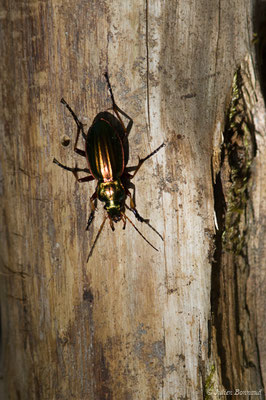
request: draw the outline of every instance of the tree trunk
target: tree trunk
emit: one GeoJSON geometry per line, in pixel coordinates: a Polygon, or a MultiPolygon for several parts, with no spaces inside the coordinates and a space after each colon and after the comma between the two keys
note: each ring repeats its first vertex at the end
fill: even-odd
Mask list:
{"type": "Polygon", "coordinates": [[[242,391],[240,398],[247,399],[255,393],[262,398],[265,379],[265,340],[263,336],[265,253],[263,246],[263,223],[265,219],[265,143],[262,137],[265,131],[264,85],[265,33],[261,27],[266,20],[263,2],[234,0],[165,2],[157,0],[112,1],[108,0],[27,2],[3,0],[1,8],[2,33],[1,50],[1,194],[1,278],[2,374],[1,399],[19,400],[44,399],[110,400],[223,398],[226,391],[242,391]],[[167,145],[144,164],[134,179],[137,209],[150,225],[134,221],[138,229],[159,251],[149,246],[130,224],[123,230],[121,221],[113,233],[107,223],[87,264],[87,257],[106,212],[100,202],[89,232],[85,231],[90,208],[89,199],[96,187],[95,181],[79,185],[72,174],[52,163],[54,157],[69,167],[87,168],[86,160],[73,152],[76,135],[76,126],[69,112],[59,101],[63,96],[88,129],[96,115],[112,105],[103,73],[108,70],[117,105],[132,118],[134,123],[129,136],[129,166],[134,165],[163,142],[167,145]],[[257,54],[253,38],[253,29],[258,35],[257,54]],[[262,69],[257,70],[258,59],[262,69]]]}

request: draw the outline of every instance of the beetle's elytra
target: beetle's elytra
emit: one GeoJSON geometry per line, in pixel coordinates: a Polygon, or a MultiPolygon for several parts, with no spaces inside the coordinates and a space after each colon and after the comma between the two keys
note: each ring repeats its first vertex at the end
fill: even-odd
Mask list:
{"type": "Polygon", "coordinates": [[[96,198],[105,203],[104,207],[107,212],[101,225],[90,251],[87,261],[91,256],[96,243],[105,223],[108,217],[112,231],[114,228],[114,222],[123,221],[123,229],[125,229],[127,219],[148,244],[157,250],[141,233],[125,213],[125,207],[133,212],[138,221],[143,222],[148,222],[139,215],[132,196],[129,190],[130,182],[134,177],[143,163],[159,151],[164,146],[164,142],[155,150],[143,159],[139,159],[139,164],[135,167],[127,168],[128,156],[128,136],[132,127],[133,123],[132,119],[123,111],[119,108],[115,102],[107,71],[104,75],[106,79],[112,102],[112,109],[115,115],[112,114],[107,111],[99,113],[94,119],[92,124],[87,134],[85,134],[83,125],[66,101],[62,97],[61,102],[69,111],[72,115],[77,126],[77,134],[74,147],[74,151],[87,159],[88,168],[67,167],[55,159],[52,161],[62,168],[72,172],[78,182],[85,182],[97,180],[96,190],[90,198],[91,210],[86,229],[88,230],[96,211],[95,204],[96,198]],[[85,150],[78,149],[78,143],[80,132],[85,140],[85,150]],[[77,177],[79,172],[85,172],[89,174],[82,178],[77,177]],[[128,124],[125,128],[121,115],[128,119],[128,124]],[[127,197],[130,197],[130,207],[125,202],[127,197]],[[135,172],[130,175],[129,170],[135,172]]]}

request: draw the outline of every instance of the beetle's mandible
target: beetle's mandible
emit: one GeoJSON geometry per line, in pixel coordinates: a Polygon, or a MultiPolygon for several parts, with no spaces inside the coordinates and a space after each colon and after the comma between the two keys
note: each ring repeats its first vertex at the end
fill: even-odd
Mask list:
{"type": "Polygon", "coordinates": [[[95,201],[98,199],[105,203],[104,207],[107,212],[97,234],[88,256],[87,262],[92,254],[92,253],[99,236],[108,217],[112,231],[115,223],[122,220],[124,230],[127,219],[150,246],[157,250],[141,233],[125,213],[125,208],[131,210],[139,222],[149,222],[142,218],[136,209],[135,203],[129,190],[130,182],[134,177],[143,163],[159,151],[165,144],[163,143],[155,150],[143,159],[139,159],[139,164],[135,167],[127,168],[128,156],[128,136],[132,127],[133,123],[132,119],[123,111],[119,108],[115,102],[107,71],[104,75],[107,83],[112,102],[112,108],[114,115],[107,111],[99,113],[94,119],[92,124],[87,134],[85,134],[83,125],[66,101],[62,97],[61,102],[70,112],[77,126],[77,134],[74,147],[74,151],[87,159],[88,168],[67,167],[55,159],[52,161],[62,168],[72,172],[78,182],[85,182],[97,180],[97,184],[96,189],[90,199],[91,211],[88,221],[86,230],[88,230],[96,212],[95,201]],[[78,149],[78,143],[80,132],[85,140],[85,150],[78,149]],[[77,177],[79,172],[85,172],[89,174],[82,178],[77,177]],[[128,119],[128,126],[124,125],[121,115],[128,119]],[[130,199],[130,207],[125,202],[128,196],[130,199]],[[135,172],[130,174],[129,170],[135,172]]]}

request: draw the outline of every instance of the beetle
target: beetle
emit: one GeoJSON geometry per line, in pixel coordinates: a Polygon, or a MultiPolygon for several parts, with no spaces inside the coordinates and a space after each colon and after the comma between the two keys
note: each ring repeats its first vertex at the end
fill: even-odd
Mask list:
{"type": "Polygon", "coordinates": [[[68,167],[62,164],[54,158],[53,162],[64,169],[72,172],[78,182],[88,182],[93,180],[97,181],[96,189],[90,199],[91,212],[88,219],[86,230],[88,230],[94,218],[96,209],[95,203],[97,199],[105,203],[104,208],[107,212],[99,229],[87,259],[88,262],[101,232],[108,217],[110,226],[114,232],[114,224],[122,220],[124,230],[125,228],[127,219],[136,230],[149,245],[158,251],[141,233],[125,213],[125,207],[133,212],[137,220],[141,222],[146,222],[153,229],[146,219],[140,216],[137,210],[132,196],[129,190],[130,182],[134,177],[143,163],[158,152],[165,144],[163,143],[156,149],[143,159],[139,159],[138,166],[129,168],[127,166],[129,152],[128,147],[128,137],[134,121],[123,111],[119,108],[115,102],[107,71],[104,75],[106,80],[112,103],[112,108],[114,115],[108,112],[109,109],[96,115],[91,126],[86,135],[84,131],[84,126],[66,101],[62,97],[61,102],[68,110],[71,114],[77,126],[77,133],[74,147],[74,151],[81,156],[86,157],[88,168],[68,167]],[[85,150],[78,148],[78,142],[81,133],[85,141],[85,150]],[[83,172],[89,173],[86,177],[79,178],[78,173],[83,172]],[[124,124],[121,115],[128,119],[128,123],[127,128],[124,124]],[[125,202],[128,196],[130,199],[130,207],[125,202]],[[134,170],[133,175],[128,172],[134,170]]]}

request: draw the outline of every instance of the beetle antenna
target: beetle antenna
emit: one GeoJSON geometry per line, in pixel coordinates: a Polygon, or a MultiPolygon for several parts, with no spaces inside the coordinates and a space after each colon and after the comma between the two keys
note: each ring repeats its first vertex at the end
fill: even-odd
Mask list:
{"type": "Polygon", "coordinates": [[[157,251],[159,250],[153,246],[144,236],[137,228],[127,215],[123,213],[123,214],[125,217],[131,224],[140,235],[151,247],[157,251]]]}
{"type": "Polygon", "coordinates": [[[97,241],[100,235],[105,223],[108,216],[107,214],[104,218],[104,219],[99,229],[93,244],[90,251],[88,256],[87,261],[87,263],[92,254],[97,241]]]}

